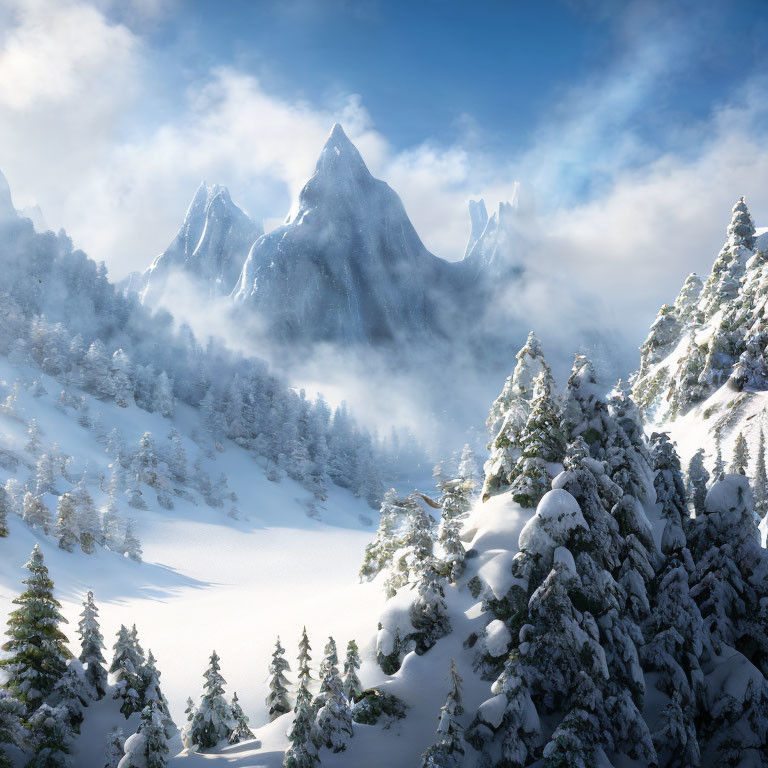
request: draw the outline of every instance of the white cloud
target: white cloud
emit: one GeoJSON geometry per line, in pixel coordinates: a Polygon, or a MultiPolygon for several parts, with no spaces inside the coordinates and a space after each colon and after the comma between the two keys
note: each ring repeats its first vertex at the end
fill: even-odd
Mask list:
{"type": "MultiPolygon", "coordinates": [[[[273,94],[256,77],[233,68],[216,69],[201,82],[192,82],[173,109],[156,110],[161,94],[139,23],[113,21],[114,2],[106,0],[95,6],[80,0],[0,0],[0,15],[8,21],[0,41],[0,167],[9,179],[17,206],[38,202],[50,227],[65,226],[77,243],[96,259],[105,259],[115,277],[146,266],[173,236],[201,178],[229,185],[234,200],[256,217],[280,221],[310,172],[333,121],[341,120],[374,173],[396,188],[428,249],[451,260],[461,256],[468,232],[467,198],[483,195],[490,208],[512,195],[517,177],[535,184],[543,229],[549,233],[534,250],[537,269],[549,264],[577,287],[599,293],[617,329],[637,341],[661,302],[670,299],[688,270],[707,270],[718,248],[733,199],[745,193],[759,219],[768,219],[768,192],[763,192],[768,153],[753,110],[766,90],[760,82],[735,105],[722,109],[697,126],[669,126],[667,131],[684,150],[659,157],[640,138],[636,126],[666,74],[688,55],[696,36],[681,48],[674,18],[657,34],[647,34],[648,19],[625,40],[627,51],[614,68],[563,94],[541,121],[529,150],[510,158],[482,151],[482,127],[464,115],[462,137],[449,147],[430,141],[398,153],[375,128],[359,95],[318,105],[273,94]],[[586,180],[599,195],[573,204],[574,193],[586,180]]],[[[140,0],[132,5],[131,18],[154,19],[167,10],[165,2],[140,0]]],[[[552,305],[553,328],[557,328],[558,308],[552,305]]],[[[535,295],[538,315],[546,298],[535,295]]]]}

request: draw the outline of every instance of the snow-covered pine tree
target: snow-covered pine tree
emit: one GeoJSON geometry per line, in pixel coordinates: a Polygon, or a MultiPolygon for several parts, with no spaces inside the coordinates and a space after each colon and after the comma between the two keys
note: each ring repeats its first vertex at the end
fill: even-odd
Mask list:
{"type": "Polygon", "coordinates": [[[449,633],[451,629],[451,625],[445,601],[444,581],[438,572],[434,558],[429,558],[427,562],[423,564],[419,580],[415,585],[416,595],[410,610],[410,621],[416,631],[408,636],[415,641],[417,653],[423,653],[433,646],[437,640],[449,633]]]}
{"type": "Polygon", "coordinates": [[[188,733],[184,743],[195,745],[200,749],[208,749],[214,747],[222,741],[228,741],[237,724],[235,720],[230,706],[224,697],[224,686],[226,682],[220,673],[219,658],[218,654],[213,650],[210,659],[209,666],[204,675],[205,681],[203,695],[191,721],[187,725],[185,729],[188,733]]]}
{"type": "Polygon", "coordinates": [[[25,768],[68,768],[72,765],[71,754],[71,744],[72,736],[68,721],[67,711],[62,707],[52,707],[43,703],[32,712],[26,724],[29,734],[24,744],[34,753],[30,761],[26,763],[25,768]]]}
{"type": "Polygon", "coordinates": [[[353,734],[351,711],[343,690],[343,684],[335,664],[328,667],[322,683],[321,706],[317,714],[316,720],[318,737],[324,745],[335,753],[345,751],[349,739],[353,734]]]}
{"type": "Polygon", "coordinates": [[[746,440],[741,432],[737,436],[734,445],[731,465],[729,469],[729,473],[736,474],[747,475],[750,456],[748,446],[746,440]]]}
{"type": "Polygon", "coordinates": [[[538,503],[550,487],[550,478],[547,468],[547,463],[562,462],[565,452],[565,446],[561,432],[555,403],[551,393],[550,383],[551,377],[542,372],[533,382],[533,397],[526,423],[520,434],[519,440],[520,456],[511,475],[511,492],[514,501],[527,508],[535,508],[538,503]]]}
{"type": "Polygon", "coordinates": [[[715,461],[711,477],[712,483],[718,482],[724,478],[725,472],[725,463],[722,457],[722,453],[721,434],[719,428],[715,433],[715,446],[716,450],[715,457],[715,461]]]}
{"type": "Polygon", "coordinates": [[[652,325],[648,336],[640,348],[641,353],[640,370],[645,372],[654,365],[662,360],[671,352],[678,340],[682,329],[681,322],[675,307],[667,304],[663,304],[655,320],[652,325]]]}
{"type": "Polygon", "coordinates": [[[38,456],[43,448],[40,439],[41,432],[35,418],[32,418],[28,424],[27,429],[28,440],[26,445],[25,450],[34,456],[38,456]]]}
{"type": "Polygon", "coordinates": [[[54,460],[50,453],[42,453],[39,457],[36,465],[35,484],[35,491],[36,495],[41,496],[46,493],[53,493],[55,490],[55,471],[54,460]]]}
{"type": "Polygon", "coordinates": [[[51,526],[51,516],[50,511],[43,501],[41,497],[31,492],[25,492],[23,499],[23,518],[25,522],[33,528],[41,530],[46,534],[49,533],[51,526]]]}
{"type": "Polygon", "coordinates": [[[696,566],[691,578],[691,593],[698,605],[717,652],[725,645],[733,647],[742,653],[766,676],[768,672],[768,552],[761,547],[752,494],[747,478],[739,474],[730,474],[710,488],[705,503],[705,514],[695,519],[691,527],[690,539],[696,566]]]}
{"type": "Polygon", "coordinates": [[[57,682],[51,694],[47,700],[47,704],[63,709],[67,715],[67,721],[73,732],[80,733],[80,725],[84,718],[83,709],[88,706],[90,698],[89,686],[86,681],[83,667],[79,660],[74,659],[69,662],[66,672],[57,682]]]}
{"type": "Polygon", "coordinates": [[[300,688],[305,681],[307,686],[312,678],[310,668],[311,657],[309,653],[312,649],[308,639],[306,627],[303,627],[302,634],[298,646],[299,651],[297,659],[297,679],[300,688]]]}
{"type": "Polygon", "coordinates": [[[518,651],[514,650],[510,655],[501,674],[491,687],[492,697],[481,704],[476,717],[466,734],[466,741],[481,753],[484,766],[508,765],[514,768],[521,768],[532,761],[541,742],[541,726],[536,708],[531,698],[524,671],[520,663],[518,651]]]}
{"type": "Polygon", "coordinates": [[[27,732],[22,725],[22,719],[25,714],[25,706],[8,691],[0,689],[0,768],[12,768],[13,764],[6,749],[8,746],[22,748],[27,732]]]}
{"type": "Polygon", "coordinates": [[[493,439],[489,445],[490,456],[484,467],[485,476],[482,492],[483,501],[505,488],[512,482],[514,469],[520,454],[519,440],[530,412],[534,381],[541,373],[551,386],[553,380],[550,369],[544,358],[540,343],[532,331],[525,345],[517,355],[517,364],[512,376],[508,378],[501,393],[492,406],[489,418],[486,422],[493,439]]]}
{"type": "Polygon", "coordinates": [[[126,524],[126,528],[122,548],[126,556],[136,562],[141,562],[142,558],[142,551],[140,541],[136,536],[133,529],[133,522],[129,519],[126,524]]]}
{"type": "Polygon", "coordinates": [[[163,723],[163,715],[157,703],[153,701],[141,710],[141,721],[136,732],[127,738],[124,745],[124,755],[118,764],[118,768],[165,768],[169,751],[167,738],[163,723]]]}
{"type": "Polygon", "coordinates": [[[703,514],[707,488],[710,476],[704,465],[704,448],[699,448],[691,458],[689,463],[687,475],[687,490],[689,499],[692,501],[694,512],[696,516],[703,514]]]}
{"type": "Polygon", "coordinates": [[[461,690],[462,681],[455,664],[455,660],[451,658],[449,677],[450,688],[444,704],[441,709],[438,726],[434,743],[422,754],[420,768],[459,768],[463,763],[463,756],[465,755],[463,729],[458,719],[463,713],[461,690]]]}
{"type": "Polygon", "coordinates": [[[81,550],[87,554],[92,554],[95,550],[95,543],[103,541],[101,534],[101,522],[92,497],[87,487],[87,473],[84,472],[76,488],[72,494],[76,506],[81,550]]]}
{"type": "Polygon", "coordinates": [[[730,224],[727,229],[727,235],[730,243],[735,246],[740,246],[753,251],[755,244],[755,227],[754,222],[745,201],[743,195],[732,208],[732,219],[730,224]]]}
{"type": "Polygon", "coordinates": [[[98,701],[106,694],[107,684],[107,673],[104,666],[105,660],[102,651],[105,647],[98,620],[98,609],[94,601],[93,591],[88,590],[78,626],[78,632],[81,642],[81,652],[78,658],[85,668],[85,677],[90,689],[91,696],[98,701]]]}
{"type": "Polygon", "coordinates": [[[329,636],[328,640],[324,648],[323,657],[320,663],[318,674],[321,681],[321,691],[324,691],[325,680],[328,674],[334,670],[338,673],[338,652],[336,643],[333,637],[329,636]]]}
{"type": "Polygon", "coordinates": [[[382,570],[391,563],[393,554],[400,546],[400,539],[402,535],[402,528],[406,513],[403,501],[393,488],[385,493],[381,503],[379,523],[376,537],[366,546],[364,558],[360,571],[360,580],[370,581],[382,570]]]}
{"type": "Polygon", "coordinates": [[[662,536],[661,549],[665,555],[683,548],[686,542],[685,529],[687,527],[688,515],[684,484],[682,478],[679,458],[666,433],[654,433],[651,437],[653,467],[655,471],[654,484],[657,502],[661,504],[660,517],[666,521],[662,536]]]}
{"type": "Polygon", "coordinates": [[[168,702],[162,691],[160,684],[160,673],[156,665],[156,660],[150,649],[147,653],[146,661],[139,670],[139,674],[141,681],[141,704],[142,708],[154,702],[160,714],[167,738],[171,738],[176,728],[170,713],[168,702]]]}
{"type": "Polygon", "coordinates": [[[270,676],[269,681],[269,691],[266,700],[270,722],[291,710],[290,700],[288,694],[288,686],[289,682],[285,675],[291,669],[284,655],[285,651],[278,636],[269,669],[270,676]]]}
{"type": "Polygon", "coordinates": [[[320,762],[317,749],[318,735],[316,731],[314,720],[314,710],[312,704],[312,698],[307,688],[307,678],[301,678],[297,695],[295,709],[295,717],[291,729],[288,734],[290,744],[285,753],[283,764],[284,768],[315,768],[320,762]]]}
{"type": "MultiPolygon", "coordinates": [[[[761,519],[764,517],[768,511],[768,473],[766,470],[766,462],[765,437],[763,428],[761,426],[759,436],[759,442],[752,484],[754,492],[755,506],[755,511],[761,519]]],[[[2,512],[0,511],[0,528],[2,519],[2,512]]],[[[0,496],[0,510],[2,509],[2,500],[0,496]]]]}
{"type": "Polygon", "coordinates": [[[9,654],[0,661],[0,667],[7,675],[6,688],[32,712],[40,706],[66,672],[71,654],[65,645],[68,641],[59,626],[67,621],[60,613],[60,605],[53,595],[54,584],[48,574],[40,547],[36,544],[25,567],[31,574],[21,582],[27,587],[13,602],[17,607],[9,616],[7,634],[9,640],[1,647],[9,654]]]}
{"type": "Polygon", "coordinates": [[[69,493],[65,493],[59,497],[57,505],[57,514],[56,533],[59,543],[59,547],[67,551],[72,552],[80,540],[80,534],[74,497],[69,493]]]}
{"type": "Polygon", "coordinates": [[[344,664],[344,670],[343,685],[344,695],[351,704],[355,703],[360,697],[362,693],[362,686],[356,671],[361,667],[358,645],[354,639],[349,641],[346,650],[346,656],[344,664]]]}
{"type": "Polygon", "coordinates": [[[118,631],[114,649],[113,660],[108,672],[114,675],[115,685],[114,699],[122,699],[120,710],[127,719],[132,713],[141,711],[142,682],[140,672],[145,662],[140,648],[134,638],[124,624],[118,631]]]}
{"type": "Polygon", "coordinates": [[[236,723],[236,726],[229,738],[229,743],[238,743],[244,740],[254,738],[254,735],[249,726],[249,719],[245,714],[240,705],[236,692],[234,691],[231,706],[233,717],[236,723]]]}
{"type": "MultiPolygon", "coordinates": [[[[419,582],[425,567],[435,568],[436,562],[433,555],[434,541],[434,520],[425,507],[428,503],[423,495],[416,492],[409,495],[404,501],[405,516],[402,535],[398,542],[397,559],[393,562],[389,571],[389,575],[384,584],[385,594],[390,597],[407,584],[419,582]]],[[[430,506],[435,504],[430,499],[430,506]]]]}
{"type": "Polygon", "coordinates": [[[124,755],[124,748],[125,740],[123,731],[119,728],[113,728],[108,734],[106,739],[104,759],[104,768],[117,768],[118,764],[124,755]]]}

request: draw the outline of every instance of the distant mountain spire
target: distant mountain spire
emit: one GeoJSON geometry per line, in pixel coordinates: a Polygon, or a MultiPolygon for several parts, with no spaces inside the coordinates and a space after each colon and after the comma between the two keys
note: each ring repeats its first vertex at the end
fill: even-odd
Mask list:
{"type": "Polygon", "coordinates": [[[17,214],[13,205],[12,201],[10,188],[4,175],[0,171],[0,220],[15,218],[17,214]]]}

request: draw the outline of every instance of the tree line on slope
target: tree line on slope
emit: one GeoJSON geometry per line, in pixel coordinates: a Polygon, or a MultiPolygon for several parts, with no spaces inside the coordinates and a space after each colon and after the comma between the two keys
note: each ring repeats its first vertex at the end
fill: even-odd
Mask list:
{"type": "Polygon", "coordinates": [[[417,562],[438,550],[434,527],[421,522],[415,495],[405,499],[385,498],[377,540],[369,547],[361,574],[374,575],[381,564],[388,572],[385,587],[391,597],[408,585],[414,595],[406,623],[380,628],[378,661],[387,674],[398,669],[406,652],[426,653],[451,627],[444,594],[453,587],[480,599],[488,621],[485,633],[468,638],[464,647],[475,649],[475,673],[492,682],[492,697],[483,703],[465,731],[456,713],[460,687],[454,679],[433,746],[423,755],[423,768],[461,766],[466,746],[478,751],[483,766],[521,768],[541,759],[547,768],[631,759],[655,766],[768,766],[768,555],[760,546],[751,488],[744,474],[744,452],[736,451],[734,474],[716,473],[709,487],[691,470],[687,484],[694,492],[690,503],[675,448],[664,433],[654,433],[648,445],[636,407],[622,386],[603,401],[590,361],[578,355],[563,398],[556,396],[537,340],[532,335],[519,355],[517,366],[490,412],[489,427],[493,430],[482,493],[485,499],[503,492],[534,513],[522,531],[505,593],[497,594],[476,576],[463,580],[439,571],[429,587],[435,598],[427,615],[434,642],[423,642],[417,618],[424,580],[417,562]],[[494,647],[499,636],[504,637],[503,652],[494,647]],[[660,517],[655,530],[647,515],[660,517]],[[645,710],[649,696],[655,707],[645,710]]]}
{"type": "Polygon", "coordinates": [[[18,366],[30,366],[54,377],[64,385],[63,401],[79,401],[83,392],[121,407],[135,406],[171,418],[178,401],[199,409],[206,438],[221,450],[225,437],[269,460],[273,479],[287,474],[324,499],[330,482],[348,488],[374,505],[380,500],[383,478],[397,471],[398,457],[419,458],[421,450],[412,436],[394,433],[384,441],[357,426],[344,404],[332,410],[320,396],[314,401],[287,386],[259,360],[238,355],[211,339],[203,346],[185,325],[175,330],[173,318],[165,312],[151,313],[134,297],[122,294],[107,278],[106,269],[72,248],[71,240],[63,233],[36,234],[29,220],[6,218],[0,224],[5,289],[0,290],[0,352],[18,366]]]}

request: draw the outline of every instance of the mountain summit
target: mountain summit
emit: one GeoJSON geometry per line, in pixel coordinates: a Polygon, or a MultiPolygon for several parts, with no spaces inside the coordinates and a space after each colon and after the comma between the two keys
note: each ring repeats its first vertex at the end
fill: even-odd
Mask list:
{"type": "Polygon", "coordinates": [[[437,328],[437,294],[433,294],[444,280],[447,264],[430,253],[421,242],[397,194],[383,181],[373,178],[358,151],[337,122],[321,152],[313,174],[300,193],[296,213],[285,224],[261,238],[252,246],[233,296],[240,305],[255,307],[276,338],[305,341],[386,342],[404,335],[409,338],[437,328]]]}
{"type": "Polygon", "coordinates": [[[243,261],[251,245],[263,232],[262,228],[237,206],[233,203],[227,188],[216,184],[209,186],[204,180],[199,187],[186,213],[183,224],[173,241],[143,274],[138,288],[144,300],[150,302],[163,292],[175,272],[182,272],[196,280],[213,295],[226,295],[231,292],[238,278],[243,261]]]}

